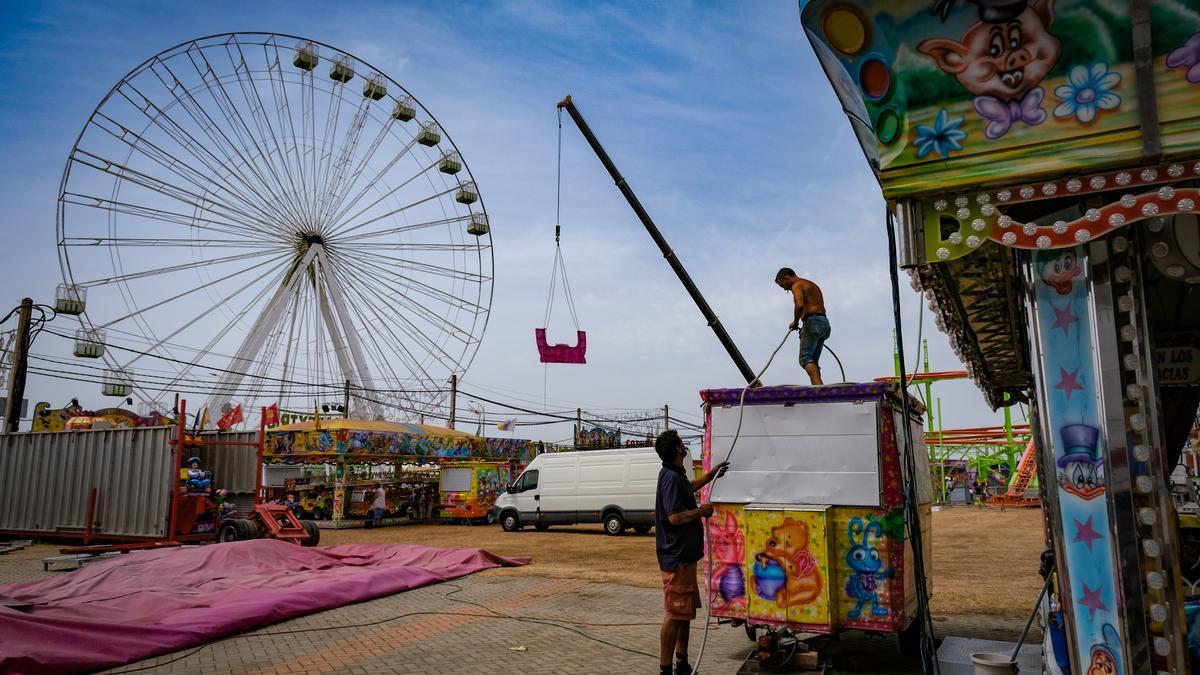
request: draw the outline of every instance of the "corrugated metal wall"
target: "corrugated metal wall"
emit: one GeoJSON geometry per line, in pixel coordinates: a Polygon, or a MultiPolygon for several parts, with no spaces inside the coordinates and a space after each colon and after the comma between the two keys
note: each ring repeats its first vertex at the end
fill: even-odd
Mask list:
{"type": "Polygon", "coordinates": [[[206,433],[202,435],[206,446],[199,452],[203,467],[212,473],[214,484],[219,488],[223,488],[232,494],[253,494],[256,485],[255,474],[257,467],[257,451],[254,447],[221,445],[221,441],[230,442],[257,442],[258,431],[243,431],[222,433],[206,433]]]}
{"type": "Polygon", "coordinates": [[[165,535],[171,489],[177,479],[174,452],[169,442],[175,430],[170,427],[39,433],[0,434],[0,530],[13,530],[33,533],[81,532],[85,529],[88,495],[93,486],[98,489],[95,533],[116,536],[161,537],[165,535]]]}
{"type": "MultiPolygon", "coordinates": [[[[94,534],[127,537],[162,537],[166,534],[171,488],[176,484],[175,451],[170,442],[175,432],[174,427],[145,427],[141,428],[41,433],[0,434],[0,529],[33,533],[82,532],[86,529],[87,498],[92,487],[98,488],[94,534]]],[[[224,445],[220,442],[256,442],[258,432],[204,433],[205,447],[198,451],[205,469],[212,472],[215,486],[227,489],[232,494],[253,495],[258,456],[254,447],[224,445]]]]}

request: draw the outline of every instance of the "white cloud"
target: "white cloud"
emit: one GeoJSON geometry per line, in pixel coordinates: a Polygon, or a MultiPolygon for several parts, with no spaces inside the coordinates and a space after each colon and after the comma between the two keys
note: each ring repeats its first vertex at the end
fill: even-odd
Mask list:
{"type": "MultiPolygon", "coordinates": [[[[576,401],[607,407],[654,408],[668,403],[683,414],[698,412],[700,388],[738,385],[741,379],[709,328],[570,121],[563,120],[563,243],[582,328],[589,332],[588,366],[543,366],[537,362],[532,330],[542,324],[553,249],[557,128],[554,104],[570,93],[754,368],[762,366],[790,320],[787,298],[770,283],[775,269],[788,264],[819,282],[825,290],[834,330],[830,341],[853,380],[888,375],[892,370],[891,309],[881,197],[834,97],[801,33],[795,4],[750,4],[721,8],[698,4],[604,5],[529,2],[447,5],[289,2],[266,5],[179,6],[142,15],[134,6],[77,4],[19,16],[0,41],[0,60],[11,79],[0,99],[0,150],[23,159],[0,167],[0,227],[14,244],[0,251],[0,278],[14,304],[23,294],[48,299],[58,281],[52,224],[59,177],[68,147],[94,105],[116,79],[146,57],[186,38],[246,26],[278,29],[334,44],[376,65],[411,91],[435,114],[463,152],[488,206],[495,242],[495,295],[489,329],[465,382],[509,390],[560,408],[576,401]]],[[[995,419],[969,385],[939,384],[947,425],[975,426],[995,419]]],[[[29,396],[61,402],[78,393],[88,405],[104,405],[91,387],[35,379],[29,396]]],[[[766,379],[773,382],[803,382],[792,343],[781,352],[766,379]]],[[[925,328],[937,371],[956,368],[953,355],[926,315],[925,328]]],[[[904,283],[905,338],[916,340],[916,297],[904,283]]],[[[570,341],[571,327],[560,299],[551,328],[553,340],[570,341]]],[[[531,428],[531,434],[562,439],[565,427],[531,428]]],[[[827,379],[837,364],[825,359],[827,379]]]]}

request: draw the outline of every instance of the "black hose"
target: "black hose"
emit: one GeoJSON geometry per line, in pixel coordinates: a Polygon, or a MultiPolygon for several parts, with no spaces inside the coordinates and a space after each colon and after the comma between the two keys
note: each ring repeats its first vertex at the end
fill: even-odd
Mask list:
{"type": "Polygon", "coordinates": [[[837,363],[839,367],[841,374],[841,380],[843,383],[847,383],[845,372],[842,363],[834,350],[826,343],[823,347],[824,350],[829,352],[833,357],[837,363]]]}
{"type": "MultiPolygon", "coordinates": [[[[936,657],[932,621],[929,609],[929,596],[926,582],[920,519],[916,490],[917,467],[913,450],[914,446],[911,429],[908,384],[904,382],[900,390],[903,425],[903,458],[906,468],[904,484],[905,496],[905,510],[909,540],[912,547],[918,598],[918,614],[915,620],[921,622],[921,654],[922,668],[925,673],[940,673],[936,657]]],[[[887,228],[889,265],[895,328],[897,337],[897,351],[902,373],[908,373],[903,346],[902,322],[895,225],[891,208],[885,208],[887,228]]]]}

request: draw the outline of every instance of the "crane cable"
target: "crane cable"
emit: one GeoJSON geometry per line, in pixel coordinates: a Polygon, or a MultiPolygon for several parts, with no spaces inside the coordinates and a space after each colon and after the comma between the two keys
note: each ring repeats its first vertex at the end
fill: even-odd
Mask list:
{"type": "Polygon", "coordinates": [[[579,323],[567,274],[565,262],[561,252],[561,184],[562,162],[562,112],[561,107],[558,111],[558,136],[556,190],[555,253],[543,326],[548,328],[553,308],[555,291],[557,287],[558,276],[562,277],[562,287],[566,298],[567,306],[576,329],[579,330],[579,323]]]}

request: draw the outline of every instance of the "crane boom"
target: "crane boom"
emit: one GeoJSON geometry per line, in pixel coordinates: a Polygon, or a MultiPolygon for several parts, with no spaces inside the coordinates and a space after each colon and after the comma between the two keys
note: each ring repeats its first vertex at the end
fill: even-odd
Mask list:
{"type": "Polygon", "coordinates": [[[752,384],[756,378],[754,373],[721,323],[657,227],[600,143],[568,95],[556,105],[567,112],[609,173],[616,185],[659,248],[668,263],[676,274],[748,384],[752,384]]]}

